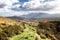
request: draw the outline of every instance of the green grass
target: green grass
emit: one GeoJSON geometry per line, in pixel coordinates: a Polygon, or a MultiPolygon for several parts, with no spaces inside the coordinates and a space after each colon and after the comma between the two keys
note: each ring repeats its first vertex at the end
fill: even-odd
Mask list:
{"type": "Polygon", "coordinates": [[[35,30],[30,28],[29,29],[27,24],[26,26],[26,30],[25,28],[24,32],[19,35],[13,36],[15,37],[10,38],[10,40],[34,40],[35,30]]]}
{"type": "MultiPolygon", "coordinates": [[[[35,40],[35,38],[36,30],[28,27],[28,25],[25,25],[26,28],[23,33],[22,33],[18,35],[14,36],[8,40],[35,40]]],[[[47,38],[45,39],[43,39],[39,36],[37,34],[38,38],[40,37],[40,39],[38,40],[52,40],[47,38]]]]}

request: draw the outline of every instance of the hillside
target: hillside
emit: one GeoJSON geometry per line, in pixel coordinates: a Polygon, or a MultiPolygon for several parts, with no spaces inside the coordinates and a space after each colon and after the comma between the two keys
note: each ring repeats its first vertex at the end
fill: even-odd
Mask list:
{"type": "Polygon", "coordinates": [[[55,20],[59,21],[60,19],[60,14],[54,14],[42,13],[32,13],[25,15],[16,16],[6,17],[9,18],[13,19],[26,20],[51,20],[49,21],[53,20],[55,21],[55,20]]]}
{"type": "Polygon", "coordinates": [[[21,21],[17,20],[13,20],[8,18],[2,17],[0,17],[0,40],[60,40],[60,21],[50,21],[46,20],[40,21],[42,20],[36,21],[38,20],[34,21],[23,21],[19,20],[21,21]]]}

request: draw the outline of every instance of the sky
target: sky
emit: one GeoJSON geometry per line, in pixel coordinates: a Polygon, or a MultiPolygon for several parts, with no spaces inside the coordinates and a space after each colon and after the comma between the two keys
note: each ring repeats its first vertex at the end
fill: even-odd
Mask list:
{"type": "Polygon", "coordinates": [[[60,0],[2,0],[4,1],[0,0],[0,16],[16,16],[25,15],[31,13],[40,13],[41,12],[51,14],[60,14],[60,0]]]}

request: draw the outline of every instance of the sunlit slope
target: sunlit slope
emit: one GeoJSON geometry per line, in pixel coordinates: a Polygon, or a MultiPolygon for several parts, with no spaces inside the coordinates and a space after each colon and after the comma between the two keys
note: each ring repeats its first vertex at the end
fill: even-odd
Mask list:
{"type": "Polygon", "coordinates": [[[21,22],[19,21],[18,23],[18,21],[14,19],[14,20],[8,18],[2,17],[0,17],[0,23],[11,24],[11,25],[15,23],[18,24],[21,22]]]}
{"type": "Polygon", "coordinates": [[[59,30],[60,25],[60,21],[51,21],[43,20],[29,21],[17,20],[13,19],[15,20],[3,17],[0,17],[0,40],[60,40],[60,28],[59,30]]]}
{"type": "Polygon", "coordinates": [[[40,37],[36,32],[36,29],[32,28],[29,27],[29,25],[25,25],[26,29],[24,29],[24,32],[19,35],[14,36],[8,40],[52,40],[48,38],[44,38],[46,39],[40,37]]]}

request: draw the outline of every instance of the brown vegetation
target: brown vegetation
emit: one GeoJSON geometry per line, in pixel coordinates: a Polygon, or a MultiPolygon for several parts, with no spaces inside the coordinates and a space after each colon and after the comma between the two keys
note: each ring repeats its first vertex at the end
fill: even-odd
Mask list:
{"type": "Polygon", "coordinates": [[[41,21],[35,21],[29,22],[31,21],[25,22],[27,21],[22,21],[16,20],[18,21],[6,18],[4,18],[0,17],[0,40],[8,40],[8,38],[19,34],[22,33],[25,28],[25,24],[29,25],[31,28],[36,28],[37,34],[40,35],[41,38],[45,39],[46,38],[50,38],[52,40],[60,40],[60,21],[49,21],[45,20],[41,21]],[[4,20],[3,21],[3,19],[4,19],[4,20]]]}
{"type": "Polygon", "coordinates": [[[39,22],[39,23],[37,27],[37,32],[41,37],[46,38],[46,37],[51,39],[52,40],[60,40],[60,21],[43,21],[39,22]]]}

